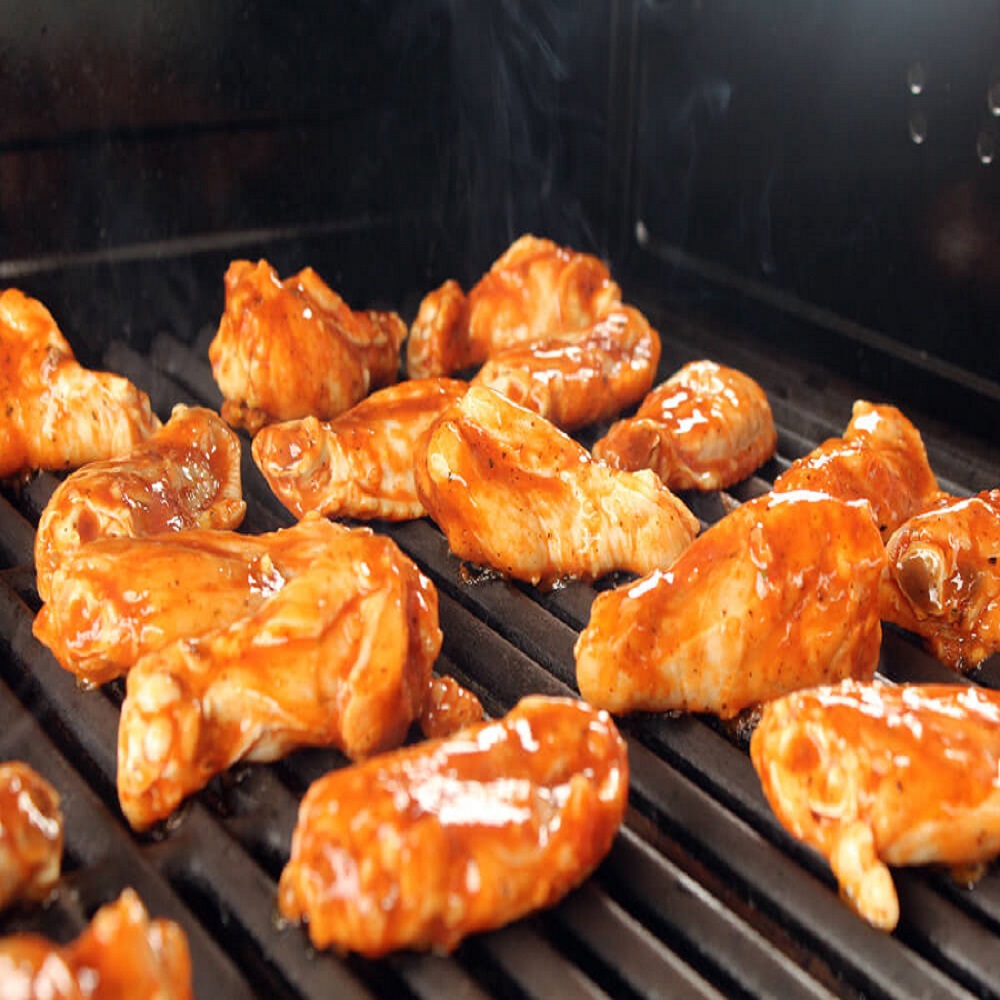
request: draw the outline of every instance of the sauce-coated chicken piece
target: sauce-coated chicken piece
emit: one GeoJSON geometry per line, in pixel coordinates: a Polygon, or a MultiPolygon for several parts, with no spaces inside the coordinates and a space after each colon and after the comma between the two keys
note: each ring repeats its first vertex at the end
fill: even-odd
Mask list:
{"type": "Polygon", "coordinates": [[[347,529],[319,518],[309,518],[290,528],[255,536],[220,530],[192,529],[138,539],[112,538],[94,540],[61,562],[52,577],[50,598],[35,617],[33,634],[52,651],[59,663],[89,685],[98,685],[126,673],[140,657],[179,638],[196,636],[228,624],[255,611],[262,602],[282,588],[288,579],[309,568],[347,529]]]}
{"type": "Polygon", "coordinates": [[[34,549],[38,595],[45,602],[49,597],[49,581],[58,562],[83,545],[101,537],[140,537],[166,531],[200,528],[237,528],[247,509],[242,497],[239,439],[213,410],[177,405],[166,425],[131,451],[119,457],[91,463],[73,473],[57,487],[40,517],[34,549]]]}
{"type": "Polygon", "coordinates": [[[0,765],[0,911],[16,900],[44,900],[60,878],[63,848],[63,822],[59,795],[49,782],[24,762],[10,761],[0,765]]]}
{"type": "Polygon", "coordinates": [[[253,459],[278,499],[298,518],[311,510],[330,517],[371,518],[402,520],[423,517],[426,512],[416,493],[414,474],[415,459],[434,420],[467,390],[467,382],[444,378],[408,380],[377,391],[335,419],[324,422],[312,417],[270,425],[254,437],[252,448],[253,459]]]}
{"type": "Polygon", "coordinates": [[[474,386],[431,429],[425,459],[416,469],[418,495],[460,559],[487,566],[518,579],[549,584],[567,576],[591,581],[616,569],[643,573],[672,562],[697,533],[700,524],[691,512],[650,472],[631,473],[615,470],[591,458],[587,450],[547,421],[486,387],[474,386]]]}
{"type": "Polygon", "coordinates": [[[224,397],[221,416],[232,425],[245,428],[252,434],[268,423],[313,415],[324,421],[344,411],[377,388],[397,381],[400,347],[406,336],[406,326],[394,312],[354,311],[310,267],[283,281],[267,262],[233,261],[225,274],[225,310],[208,352],[214,377],[224,397]]]}
{"type": "Polygon", "coordinates": [[[797,692],[766,705],[749,748],[766,797],[780,822],[796,837],[818,850],[830,863],[843,896],[852,908],[876,927],[891,931],[899,920],[899,904],[888,865],[946,864],[961,868],[994,858],[1000,851],[1000,693],[965,685],[897,685],[846,681],[839,685],[797,692]]]}
{"type": "Polygon", "coordinates": [[[425,737],[432,739],[449,736],[467,726],[481,721],[484,715],[481,703],[476,695],[450,676],[432,676],[419,722],[420,727],[425,737]]]}
{"type": "Polygon", "coordinates": [[[562,429],[570,431],[600,420],[610,419],[637,402],[649,391],[655,377],[661,350],[659,336],[639,311],[629,306],[617,305],[590,325],[534,342],[512,346],[493,353],[471,382],[492,388],[515,402],[543,416],[562,429]]]}
{"type": "Polygon", "coordinates": [[[0,940],[0,1000],[193,1000],[191,960],[186,936],[181,926],[167,919],[151,919],[135,890],[125,889],[116,901],[101,907],[78,939],[62,947],[36,934],[17,934],[0,940]]]}
{"type": "Polygon", "coordinates": [[[651,468],[670,489],[677,490],[719,490],[744,480],[773,455],[777,444],[777,433],[767,395],[756,381],[738,370],[704,360],[687,363],[647,396],[633,417],[616,422],[593,448],[594,456],[617,468],[632,470],[651,468]]]}
{"type": "Polygon", "coordinates": [[[407,371],[411,378],[448,375],[482,363],[499,349],[543,340],[555,334],[590,326],[620,301],[620,291],[603,262],[594,256],[561,247],[549,240],[525,235],[513,243],[467,295],[453,279],[428,294],[422,301],[407,342],[407,371]]]}
{"type": "Polygon", "coordinates": [[[930,651],[942,662],[954,670],[971,670],[1000,648],[1000,490],[990,490],[968,498],[944,497],[905,522],[887,542],[888,569],[882,581],[881,604],[882,618],[921,636],[930,651]]]}
{"type": "Polygon", "coordinates": [[[854,403],[851,419],[842,438],[828,439],[813,451],[799,459],[775,480],[773,491],[816,490],[846,500],[867,499],[872,505],[884,541],[901,523],[940,496],[938,484],[929,464],[924,444],[917,429],[897,408],[887,405],[876,405],[860,400],[854,403]]]}
{"type": "Polygon", "coordinates": [[[313,945],[377,956],[400,948],[451,950],[467,935],[503,925],[537,909],[554,904],[589,875],[606,855],[620,826],[628,798],[627,748],[610,717],[572,699],[525,697],[505,718],[469,727],[448,740],[426,742],[331,773],[313,783],[302,802],[290,860],[279,881],[279,909],[290,920],[307,919],[313,945]]]}
{"type": "Polygon", "coordinates": [[[146,394],[122,377],[81,367],[45,305],[11,287],[0,295],[0,477],[8,477],[38,469],[66,469],[124,453],[149,436],[160,426],[146,394]]]}
{"type": "Polygon", "coordinates": [[[249,616],[195,639],[182,639],[145,656],[129,672],[119,728],[117,784],[121,807],[130,824],[139,831],[170,815],[183,799],[237,761],[269,762],[303,745],[334,746],[353,759],[398,746],[423,709],[442,636],[438,623],[437,593],[432,584],[389,538],[360,529],[342,529],[332,544],[249,616]]]}
{"type": "Polygon", "coordinates": [[[881,636],[878,603],[879,579],[885,565],[885,550],[866,502],[847,503],[823,495],[803,492],[759,497],[730,512],[696,539],[671,566],[596,597],[588,624],[576,642],[576,674],[580,692],[592,704],[613,712],[678,710],[713,713],[727,719],[745,708],[796,689],[852,677],[870,680],[877,666],[881,636]]]}

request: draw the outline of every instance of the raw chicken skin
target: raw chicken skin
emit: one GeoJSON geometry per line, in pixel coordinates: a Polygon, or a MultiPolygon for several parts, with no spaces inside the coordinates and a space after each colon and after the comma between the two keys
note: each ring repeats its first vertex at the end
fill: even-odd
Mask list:
{"type": "Polygon", "coordinates": [[[845,503],[820,494],[802,492],[758,497],[733,510],[696,539],[670,567],[596,596],[590,618],[575,645],[577,683],[583,696],[592,704],[616,713],[675,710],[711,713],[729,719],[745,708],[793,690],[850,677],[871,679],[878,663],[881,635],[878,607],[879,578],[885,565],[884,547],[866,502],[845,503]]]}
{"type": "Polygon", "coordinates": [[[450,951],[468,934],[498,927],[557,901],[591,874],[609,850],[623,818],[628,790],[627,748],[610,717],[572,699],[525,697],[505,718],[469,727],[452,738],[412,746],[330,774],[313,783],[302,802],[289,861],[279,881],[279,907],[284,918],[308,921],[312,944],[374,957],[402,948],[450,951]]]}
{"type": "Polygon", "coordinates": [[[416,468],[418,495],[460,559],[487,566],[528,583],[551,583],[568,576],[590,581],[615,570],[643,573],[672,562],[696,535],[700,525],[692,513],[651,473],[620,472],[592,459],[587,450],[547,421],[488,388],[473,385],[435,424],[427,441],[426,460],[416,468]]]}
{"type": "Polygon", "coordinates": [[[129,672],[119,728],[117,784],[121,809],[133,828],[140,831],[169,816],[186,796],[202,788],[211,778],[238,761],[269,762],[303,745],[334,746],[353,759],[398,746],[423,709],[434,663],[441,645],[436,589],[390,539],[360,528],[340,531],[331,545],[247,617],[195,639],[181,639],[143,657],[129,672]]]}
{"type": "Polygon", "coordinates": [[[158,429],[160,422],[151,410],[148,396],[122,377],[81,367],[45,305],[12,287],[0,294],[0,477],[8,477],[39,469],[66,469],[124,453],[158,429]]]}
{"type": "Polygon", "coordinates": [[[242,497],[239,439],[213,410],[177,405],[166,425],[134,449],[120,457],[91,463],[73,473],[57,487],[40,517],[34,550],[38,596],[45,602],[50,597],[49,581],[57,564],[82,545],[102,537],[139,537],[166,531],[193,528],[237,528],[247,509],[242,497]]]}
{"type": "Polygon", "coordinates": [[[860,400],[854,403],[851,419],[842,438],[831,438],[797,461],[774,481],[774,491],[817,490],[844,500],[867,499],[871,503],[884,541],[904,521],[941,495],[920,435],[912,423],[894,406],[876,405],[860,400]]]}
{"type": "Polygon", "coordinates": [[[52,577],[50,599],[35,616],[34,635],[52,651],[59,663],[91,687],[126,673],[141,657],[177,639],[194,637],[224,626],[250,614],[294,576],[305,571],[348,530],[316,517],[289,528],[256,537],[223,530],[193,529],[139,539],[117,538],[95,540],[62,561],[52,577]]]}
{"type": "Polygon", "coordinates": [[[377,391],[331,421],[323,422],[312,417],[270,425],[254,437],[252,448],[253,459],[278,499],[298,518],[311,510],[331,517],[397,520],[420,518],[427,514],[415,491],[414,466],[431,425],[445,409],[464,394],[468,384],[449,378],[407,380],[377,391]]]}
{"type": "Polygon", "coordinates": [[[35,934],[18,934],[0,940],[0,1000],[193,1000],[191,960],[186,936],[181,926],[167,919],[151,919],[136,892],[126,888],[115,902],[103,906],[95,915],[88,928],[73,942],[62,947],[35,934]]]}
{"type": "Polygon", "coordinates": [[[756,381],[738,370],[706,360],[688,362],[644,399],[634,417],[618,421],[593,447],[594,456],[619,469],[652,469],[671,490],[720,490],[746,479],[775,453],[777,434],[767,395],[756,381]]]}
{"type": "Polygon", "coordinates": [[[994,858],[1000,850],[1000,693],[966,685],[900,685],[844,681],[841,685],[797,692],[766,705],[749,748],[766,797],[781,823],[793,835],[818,850],[830,863],[846,902],[878,929],[893,930],[899,920],[899,904],[888,865],[948,864],[961,867],[994,858]]]}
{"type": "Polygon", "coordinates": [[[457,282],[450,280],[424,298],[407,340],[407,371],[411,378],[448,375],[482,363],[499,349],[543,340],[554,334],[590,326],[620,301],[620,290],[599,258],[559,246],[549,240],[526,234],[514,242],[466,296],[457,282]]]}
{"type": "Polygon", "coordinates": [[[954,670],[972,670],[1000,647],[1000,490],[990,490],[969,498],[945,497],[908,520],[892,534],[887,544],[888,566],[882,585],[881,604],[882,618],[921,636],[934,656],[954,670]]]}
{"type": "Polygon", "coordinates": [[[63,820],[58,793],[48,781],[27,764],[17,761],[0,763],[0,911],[16,900],[45,900],[60,878],[63,850],[63,820]]]}
{"type": "Polygon", "coordinates": [[[530,343],[515,345],[493,353],[473,379],[472,383],[493,388],[512,400],[541,415],[563,430],[570,431],[600,420],[610,419],[643,398],[653,383],[660,356],[660,339],[641,313],[632,307],[618,305],[590,325],[530,343]]]}
{"type": "Polygon", "coordinates": [[[267,262],[233,261],[225,274],[225,310],[208,352],[214,377],[224,397],[222,416],[231,425],[245,428],[252,434],[268,423],[312,415],[325,421],[348,409],[374,389],[397,381],[400,348],[406,336],[406,326],[395,312],[354,311],[310,267],[283,281],[267,262]]]}

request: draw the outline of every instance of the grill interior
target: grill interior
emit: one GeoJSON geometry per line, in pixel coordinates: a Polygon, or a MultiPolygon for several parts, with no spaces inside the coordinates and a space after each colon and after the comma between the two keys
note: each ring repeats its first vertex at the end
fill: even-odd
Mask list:
{"type": "MultiPolygon", "coordinates": [[[[892,936],[873,930],[847,910],[823,861],[782,832],[764,800],[746,752],[747,729],[689,715],[633,716],[621,722],[629,744],[632,777],[628,818],[607,859],[584,885],[552,910],[467,941],[451,956],[402,954],[376,962],[313,952],[302,929],[281,926],[276,917],[276,882],[288,853],[299,797],[312,779],[346,761],[333,751],[305,750],[271,766],[242,766],[218,778],[154,835],[136,837],[119,814],[115,789],[115,749],[121,682],[86,693],[31,635],[37,604],[32,556],[35,524],[58,479],[44,472],[18,488],[6,483],[0,498],[0,757],[24,759],[49,778],[62,794],[66,823],[64,875],[57,898],[47,907],[20,907],[0,916],[0,933],[31,930],[62,940],[78,934],[95,909],[131,884],[154,914],[176,918],[189,934],[198,997],[601,997],[1000,997],[1000,875],[992,868],[973,888],[959,887],[944,871],[896,871],[903,918],[892,936]]],[[[466,571],[431,521],[376,525],[417,561],[438,587],[444,646],[437,668],[476,691],[490,715],[502,714],[526,693],[574,694],[573,642],[589,616],[594,587],[575,583],[547,592],[466,571]]],[[[878,398],[865,386],[760,346],[739,330],[673,311],[656,298],[639,302],[663,337],[662,378],[690,359],[706,357],[737,366],[757,378],[768,393],[779,430],[778,456],[730,492],[684,497],[706,526],[768,487],[776,475],[822,440],[844,430],[854,398],[878,398]]],[[[93,347],[95,364],[127,376],[147,392],[162,419],[176,402],[220,405],[206,355],[218,312],[203,301],[139,350],[125,336],[93,347]]],[[[1000,451],[908,406],[943,488],[961,495],[1000,483],[1000,451]]],[[[891,680],[955,680],[907,635],[886,627],[879,672],[891,680]]],[[[256,471],[245,435],[243,472],[248,511],[242,530],[257,533],[293,523],[256,471]]],[[[976,672],[973,683],[1000,686],[1000,662],[995,657],[976,672]]]]}

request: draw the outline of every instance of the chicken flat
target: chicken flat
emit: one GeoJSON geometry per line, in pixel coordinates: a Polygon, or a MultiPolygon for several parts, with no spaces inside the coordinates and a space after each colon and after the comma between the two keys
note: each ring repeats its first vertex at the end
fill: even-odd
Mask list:
{"type": "Polygon", "coordinates": [[[774,491],[811,490],[821,491],[844,500],[866,499],[871,503],[884,540],[905,520],[925,507],[941,494],[930,466],[921,436],[912,423],[896,407],[873,404],[859,400],[854,403],[851,419],[842,438],[829,439],[807,455],[797,460],[774,481],[774,491]]]}
{"type": "Polygon", "coordinates": [[[944,497],[907,521],[891,535],[887,545],[888,566],[881,592],[882,618],[921,636],[929,650],[942,662],[954,670],[972,670],[1000,647],[1000,490],[990,490],[969,498],[944,497]]]}
{"type": "Polygon", "coordinates": [[[45,305],[11,287],[0,294],[0,442],[0,477],[8,477],[39,469],[67,469],[127,452],[161,426],[151,409],[148,397],[125,378],[84,368],[79,363],[45,305]]]}
{"type": "Polygon", "coordinates": [[[777,434],[767,395],[755,380],[735,369],[702,359],[685,365],[647,396],[633,417],[615,423],[593,449],[594,456],[616,468],[631,470],[651,468],[670,489],[677,490],[720,490],[746,479],[775,453],[777,434]]]}
{"type": "Polygon", "coordinates": [[[440,378],[408,380],[379,390],[327,423],[312,417],[274,424],[261,430],[253,439],[252,457],[276,496],[298,518],[311,510],[330,517],[373,518],[400,520],[423,517],[426,512],[416,493],[413,465],[432,423],[452,403],[463,395],[468,385],[458,380],[440,378]]]}
{"type": "Polygon", "coordinates": [[[214,377],[224,397],[222,416],[231,425],[245,428],[252,434],[269,422],[302,418],[310,414],[323,421],[345,411],[376,388],[393,383],[398,377],[400,348],[406,336],[406,325],[394,312],[354,311],[310,267],[283,281],[266,261],[233,261],[225,276],[225,310],[208,352],[214,377]]]}
{"type": "Polygon", "coordinates": [[[549,422],[487,388],[475,385],[436,422],[429,435],[425,462],[416,466],[417,491],[426,509],[445,534],[456,556],[532,583],[551,583],[565,577],[592,580],[616,569],[640,573],[669,564],[688,545],[700,527],[696,517],[651,473],[620,472],[592,459],[588,451],[549,422]]]}
{"type": "Polygon", "coordinates": [[[212,410],[177,405],[167,423],[139,446],[119,457],[90,463],[72,474],[55,489],[39,520],[34,550],[38,593],[43,602],[49,599],[49,581],[57,564],[84,544],[103,537],[140,537],[161,532],[193,528],[236,528],[242,521],[246,507],[242,497],[239,439],[212,410]]]}
{"type": "Polygon", "coordinates": [[[591,326],[620,301],[620,289],[612,279],[606,266],[596,257],[558,246],[549,240],[526,235],[516,240],[466,296],[456,281],[449,280],[423,299],[407,340],[407,371],[411,378],[448,375],[482,363],[497,350],[546,339],[554,334],[591,326]]]}
{"type": "Polygon", "coordinates": [[[593,705],[615,712],[679,710],[712,713],[727,719],[750,706],[793,690],[850,677],[871,679],[877,666],[881,636],[878,603],[879,579],[885,565],[885,550],[866,502],[845,503],[822,494],[802,493],[762,496],[735,509],[703,533],[671,565],[640,580],[598,595],[575,647],[577,681],[582,695],[593,705]]]}
{"type": "Polygon", "coordinates": [[[63,822],[59,795],[49,782],[24,762],[12,761],[0,764],[0,911],[16,900],[45,900],[60,878],[63,850],[63,822]]]}
{"type": "Polygon", "coordinates": [[[133,828],[141,830],[166,817],[188,796],[237,761],[268,762],[306,745],[334,746],[354,759],[397,746],[423,710],[433,665],[441,646],[436,590],[391,539],[360,528],[339,530],[331,544],[251,614],[199,638],[178,640],[143,657],[129,672],[119,728],[117,783],[121,809],[133,828]]]}
{"type": "Polygon", "coordinates": [[[256,536],[221,530],[193,529],[140,539],[116,538],[94,540],[61,562],[52,577],[50,598],[35,617],[33,634],[50,649],[60,664],[90,686],[103,683],[127,672],[141,657],[177,639],[197,636],[251,614],[269,597],[281,589],[290,578],[306,570],[332,546],[347,529],[319,518],[309,518],[290,528],[256,536]]]}
{"type": "Polygon", "coordinates": [[[191,959],[186,934],[173,920],[151,919],[136,892],[126,888],[116,901],[102,907],[78,939],[63,947],[34,934],[17,934],[0,940],[0,997],[4,1000],[185,1000],[193,1000],[191,959]]]}
{"type": "Polygon", "coordinates": [[[587,877],[609,851],[627,803],[628,765],[626,746],[609,717],[573,699],[526,697],[503,719],[472,726],[448,740],[426,742],[329,774],[313,783],[302,802],[289,861],[279,881],[279,907],[284,918],[307,921],[312,944],[376,956],[401,948],[452,950],[466,935],[500,926],[557,901],[587,877]]]}
{"type": "Polygon", "coordinates": [[[766,705],[750,744],[751,757],[766,796],[779,820],[793,835],[819,851],[828,860],[839,883],[841,894],[853,909],[876,927],[891,931],[899,920],[899,904],[888,865],[948,864],[962,867],[991,859],[1000,851],[1000,693],[965,685],[900,685],[849,682],[795,693],[766,705]]]}
{"type": "Polygon", "coordinates": [[[654,381],[661,350],[659,337],[639,311],[619,304],[588,326],[529,343],[515,345],[492,353],[471,383],[490,387],[568,431],[597,421],[610,419],[643,398],[654,381]]]}

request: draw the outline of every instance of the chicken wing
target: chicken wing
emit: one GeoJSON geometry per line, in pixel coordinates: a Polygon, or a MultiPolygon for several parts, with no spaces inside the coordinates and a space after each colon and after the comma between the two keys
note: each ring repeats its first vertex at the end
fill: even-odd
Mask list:
{"type": "Polygon", "coordinates": [[[469,727],[451,739],[423,743],[329,774],[313,783],[302,802],[289,861],[279,881],[279,907],[284,918],[308,921],[312,944],[378,956],[402,947],[451,951],[466,935],[500,926],[557,901],[587,877],[608,852],[621,823],[627,801],[628,765],[626,747],[610,717],[572,699],[525,697],[505,718],[469,727]]]}
{"type": "Polygon", "coordinates": [[[881,608],[882,618],[921,636],[932,654],[949,667],[959,671],[973,669],[1000,647],[1000,490],[990,490],[969,498],[945,497],[908,520],[892,534],[887,544],[888,568],[882,583],[881,608]]]}
{"type": "Polygon", "coordinates": [[[250,615],[196,639],[181,639],[143,657],[129,672],[119,728],[117,781],[120,804],[129,823],[139,831],[170,815],[183,799],[237,761],[270,762],[301,745],[332,745],[354,759],[399,745],[423,709],[433,666],[441,645],[436,590],[391,539],[362,528],[341,531],[333,544],[250,615]]]}
{"type": "Polygon", "coordinates": [[[413,464],[433,421],[468,389],[465,382],[446,378],[406,380],[375,392],[344,413],[325,423],[312,417],[265,426],[253,439],[252,452],[255,462],[279,500],[298,518],[311,510],[331,517],[370,518],[401,520],[423,517],[426,512],[416,493],[413,464]]]}
{"type": "Polygon", "coordinates": [[[94,916],[88,928],[72,943],[61,947],[35,934],[18,934],[0,940],[0,998],[7,1000],[193,1000],[191,960],[186,936],[181,926],[167,919],[151,919],[136,892],[126,888],[115,902],[103,906],[94,916]]]}
{"type": "Polygon", "coordinates": [[[756,381],[738,370],[706,360],[687,363],[646,397],[633,417],[616,422],[593,447],[594,456],[617,468],[632,470],[651,468],[670,489],[677,490],[720,490],[747,478],[775,453],[777,434],[767,396],[756,381]]]}
{"type": "Polygon", "coordinates": [[[63,822],[59,795],[49,782],[25,763],[12,761],[0,764],[0,910],[19,899],[44,900],[55,886],[60,876],[63,850],[63,822]]]}
{"type": "Polygon", "coordinates": [[[467,726],[482,720],[484,713],[478,697],[451,676],[431,677],[427,694],[419,721],[420,727],[425,737],[434,739],[450,736],[467,726]]]}
{"type": "Polygon", "coordinates": [[[65,469],[124,453],[154,432],[160,425],[146,394],[122,377],[81,367],[45,305],[11,287],[0,295],[0,477],[9,477],[37,469],[65,469]]]}
{"type": "Polygon", "coordinates": [[[884,540],[906,519],[925,507],[941,494],[930,466],[924,445],[918,430],[896,407],[859,401],[854,403],[851,419],[842,438],[830,438],[812,452],[796,461],[775,480],[773,491],[818,490],[844,500],[866,499],[871,503],[884,540]]]}
{"type": "Polygon", "coordinates": [[[55,489],[39,520],[34,551],[38,594],[44,602],[49,599],[49,582],[57,563],[84,544],[102,537],[140,537],[164,531],[193,528],[237,528],[247,508],[242,498],[239,439],[212,410],[178,405],[165,425],[131,451],[119,457],[91,463],[73,473],[55,489]]]}
{"type": "Polygon", "coordinates": [[[266,261],[236,260],[230,265],[225,276],[225,310],[208,352],[213,374],[225,399],[221,415],[232,425],[246,428],[252,435],[266,423],[312,416],[327,420],[352,406],[374,389],[397,381],[400,347],[407,334],[404,322],[394,312],[354,311],[310,267],[283,281],[266,261]]]}
{"type": "Polygon", "coordinates": [[[606,266],[596,257],[558,246],[549,240],[526,235],[516,240],[466,296],[456,281],[450,280],[424,297],[407,341],[407,371],[411,378],[447,375],[482,363],[498,349],[544,340],[553,334],[590,326],[620,301],[620,289],[612,279],[606,266]]]}
{"type": "Polygon", "coordinates": [[[866,502],[846,503],[824,495],[804,492],[761,496],[728,513],[691,544],[668,569],[659,570],[638,581],[598,595],[593,604],[590,619],[575,645],[577,683],[583,696],[592,704],[613,712],[678,710],[713,713],[725,719],[752,705],[796,689],[850,677],[871,679],[877,666],[881,636],[878,603],[879,578],[885,565],[885,550],[866,502]]]}
{"type": "Polygon", "coordinates": [[[571,577],[591,580],[617,569],[642,573],[671,562],[690,542],[700,528],[697,519],[651,472],[623,473],[594,460],[584,448],[547,421],[488,388],[475,385],[436,422],[427,441],[426,460],[416,468],[417,494],[447,537],[453,552],[461,559],[494,568],[510,576],[536,584],[571,577]]]}
{"type": "Polygon", "coordinates": [[[1000,693],[965,685],[897,685],[844,681],[841,685],[797,692],[766,705],[750,744],[751,757],[765,794],[780,822],[796,837],[818,850],[829,861],[846,902],[875,927],[892,931],[899,918],[899,904],[888,865],[971,864],[994,858],[1000,851],[1000,693]]]}
{"type": "Polygon", "coordinates": [[[290,528],[264,535],[250,536],[229,531],[198,529],[163,534],[142,539],[112,538],[94,540],[62,561],[50,580],[50,598],[36,616],[33,627],[36,638],[49,647],[60,664],[91,687],[126,673],[139,658],[179,638],[196,636],[229,624],[255,611],[262,602],[282,588],[290,578],[308,569],[347,529],[319,518],[309,518],[290,528]]]}
{"type": "Polygon", "coordinates": [[[570,332],[561,332],[541,340],[507,347],[492,354],[471,382],[495,389],[515,402],[545,417],[563,430],[573,430],[599,420],[607,420],[639,401],[649,390],[655,377],[660,355],[660,339],[641,313],[632,307],[618,305],[591,324],[570,332]]]}

